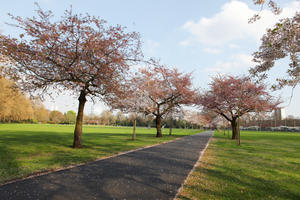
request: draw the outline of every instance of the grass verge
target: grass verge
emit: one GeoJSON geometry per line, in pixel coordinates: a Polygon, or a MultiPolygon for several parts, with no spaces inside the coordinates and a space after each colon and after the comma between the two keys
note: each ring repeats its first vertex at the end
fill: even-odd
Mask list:
{"type": "Polygon", "coordinates": [[[71,148],[73,140],[73,134],[74,126],[70,125],[25,124],[0,124],[0,185],[10,180],[27,176],[38,172],[62,168],[71,165],[83,163],[97,159],[113,155],[117,153],[126,151],[175,139],[176,138],[200,132],[199,130],[195,130],[173,129],[173,135],[168,137],[168,128],[163,131],[164,137],[160,138],[155,137],[156,129],[137,128],[137,136],[136,141],[131,141],[132,132],[132,128],[128,127],[114,127],[92,126],[84,126],[83,131],[83,149],[75,149],[71,148]]]}
{"type": "Polygon", "coordinates": [[[300,133],[270,132],[241,132],[241,146],[237,146],[235,141],[229,139],[221,133],[215,133],[210,144],[194,172],[187,179],[177,199],[271,199],[300,199],[300,133]]]}

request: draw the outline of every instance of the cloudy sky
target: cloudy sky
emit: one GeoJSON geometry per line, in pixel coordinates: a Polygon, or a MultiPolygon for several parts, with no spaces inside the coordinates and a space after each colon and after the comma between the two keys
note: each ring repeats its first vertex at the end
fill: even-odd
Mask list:
{"type": "MultiPolygon", "coordinates": [[[[261,37],[267,28],[272,26],[278,19],[293,16],[295,12],[300,10],[300,1],[294,0],[276,0],[283,9],[282,15],[275,16],[266,8],[261,11],[262,19],[252,24],[247,23],[249,18],[261,8],[252,4],[252,0],[217,0],[213,1],[205,0],[127,0],[63,0],[25,0],[9,0],[2,3],[0,9],[0,29],[3,34],[18,35],[18,30],[5,24],[12,22],[6,13],[24,17],[30,17],[35,15],[34,1],[38,2],[43,9],[52,10],[55,16],[61,16],[65,9],[72,5],[74,11],[78,13],[87,13],[106,19],[110,25],[120,24],[127,27],[127,31],[136,31],[140,33],[143,44],[143,51],[145,56],[158,58],[165,64],[176,67],[185,72],[193,72],[195,86],[205,89],[213,76],[220,74],[229,74],[236,75],[247,74],[249,67],[253,66],[251,54],[258,49],[261,37]]],[[[300,86],[294,89],[294,96],[289,104],[291,88],[286,88],[273,94],[280,95],[283,100],[287,115],[300,116],[300,86]]],[[[65,93],[46,100],[45,104],[47,108],[64,111],[77,109],[77,99],[70,94],[65,93]]],[[[275,68],[270,71],[270,76],[268,83],[274,83],[276,77],[284,77],[288,66],[288,60],[284,59],[277,62],[275,68]]],[[[101,102],[89,102],[86,108],[86,113],[99,113],[105,108],[101,102]]]]}

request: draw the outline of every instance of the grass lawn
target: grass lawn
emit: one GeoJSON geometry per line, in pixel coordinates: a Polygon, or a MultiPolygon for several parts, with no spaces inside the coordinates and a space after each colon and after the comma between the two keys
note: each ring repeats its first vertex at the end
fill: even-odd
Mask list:
{"type": "Polygon", "coordinates": [[[195,170],[187,180],[177,199],[273,199],[300,199],[300,133],[268,132],[251,132],[245,131],[241,133],[241,146],[237,146],[235,141],[229,139],[221,133],[215,133],[209,146],[195,170]]]}
{"type": "Polygon", "coordinates": [[[136,141],[131,141],[132,128],[128,127],[118,127],[84,126],[83,131],[83,149],[72,149],[74,125],[58,125],[36,124],[0,124],[0,184],[12,179],[23,177],[37,172],[65,167],[74,164],[78,164],[115,154],[119,152],[126,151],[153,144],[163,142],[187,135],[201,132],[198,130],[173,129],[173,136],[168,136],[168,129],[163,130],[164,137],[160,138],[155,138],[156,129],[137,128],[137,136],[136,141]]]}

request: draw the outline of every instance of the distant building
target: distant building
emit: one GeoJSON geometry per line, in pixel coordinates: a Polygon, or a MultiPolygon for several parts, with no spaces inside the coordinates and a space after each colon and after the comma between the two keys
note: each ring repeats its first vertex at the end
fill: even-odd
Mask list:
{"type": "Polygon", "coordinates": [[[280,121],[280,120],[284,120],[286,117],[285,109],[283,108],[278,108],[280,109],[276,109],[274,112],[274,119],[280,121]]]}

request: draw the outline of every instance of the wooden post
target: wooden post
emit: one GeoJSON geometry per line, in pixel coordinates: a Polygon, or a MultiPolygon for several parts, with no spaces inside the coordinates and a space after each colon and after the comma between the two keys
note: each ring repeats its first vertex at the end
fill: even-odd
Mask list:
{"type": "Polygon", "coordinates": [[[136,118],[135,116],[133,130],[132,139],[133,141],[136,140],[136,118]]]}

